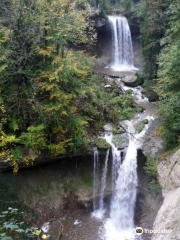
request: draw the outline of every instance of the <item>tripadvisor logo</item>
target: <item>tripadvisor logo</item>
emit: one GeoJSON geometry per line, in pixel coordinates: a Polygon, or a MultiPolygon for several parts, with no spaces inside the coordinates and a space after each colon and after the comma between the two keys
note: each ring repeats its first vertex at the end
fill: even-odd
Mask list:
{"type": "Polygon", "coordinates": [[[143,234],[143,229],[141,227],[137,227],[135,230],[136,235],[140,236],[141,235],[143,234]]]}

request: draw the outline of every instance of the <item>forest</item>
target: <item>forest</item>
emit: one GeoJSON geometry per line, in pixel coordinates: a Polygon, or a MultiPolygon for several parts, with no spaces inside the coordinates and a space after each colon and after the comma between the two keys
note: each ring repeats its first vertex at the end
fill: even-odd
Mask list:
{"type": "Polygon", "coordinates": [[[166,142],[166,149],[173,148],[179,146],[180,126],[179,117],[180,111],[179,98],[180,94],[179,75],[179,67],[180,61],[179,57],[180,43],[179,39],[180,29],[180,14],[179,16],[180,5],[179,1],[159,0],[152,1],[148,0],[146,1],[141,1],[138,3],[138,7],[136,11],[141,20],[140,29],[141,27],[141,34],[140,38],[142,47],[142,53],[146,62],[145,67],[146,81],[146,85],[155,91],[159,97],[159,107],[158,114],[161,121],[162,125],[159,129],[160,136],[164,138],[166,142]]]}
{"type": "Polygon", "coordinates": [[[18,166],[18,160],[23,158],[26,163],[33,161],[36,156],[43,153],[53,157],[67,153],[72,154],[85,150],[89,142],[86,131],[91,132],[91,129],[101,129],[105,121],[116,121],[120,116],[120,110],[122,110],[122,116],[127,115],[130,108],[126,109],[132,100],[130,96],[126,96],[118,97],[112,93],[112,97],[111,101],[107,102],[107,94],[101,86],[102,79],[94,75],[92,69],[93,56],[89,55],[82,50],[77,50],[78,46],[86,46],[89,50],[96,41],[96,33],[90,21],[90,13],[91,9],[89,3],[83,0],[70,2],[66,0],[51,1],[41,0],[38,1],[34,0],[29,1],[21,0],[9,1],[3,0],[0,6],[0,22],[1,26],[0,31],[0,56],[0,90],[1,94],[0,137],[1,159],[7,159],[13,166],[16,173],[18,166]],[[32,153],[28,153],[28,149],[32,149],[32,153]]]}

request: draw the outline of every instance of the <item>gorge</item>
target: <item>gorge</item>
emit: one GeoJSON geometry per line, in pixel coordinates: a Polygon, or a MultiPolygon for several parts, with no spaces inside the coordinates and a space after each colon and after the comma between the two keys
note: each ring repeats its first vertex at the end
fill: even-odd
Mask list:
{"type": "MultiPolygon", "coordinates": [[[[144,71],[140,51],[139,36],[133,35],[127,19],[123,14],[115,14],[104,17],[103,33],[96,25],[98,41],[92,52],[97,51],[97,58],[93,59],[94,73],[92,83],[87,72],[88,67],[83,65],[86,61],[83,57],[84,51],[78,59],[71,49],[62,49],[63,54],[73,58],[57,66],[63,57],[56,56],[49,66],[55,69],[46,87],[45,81],[48,77],[48,68],[43,71],[40,82],[36,76],[34,84],[30,83],[35,90],[37,84],[43,88],[38,92],[33,92],[32,102],[39,95],[45,102],[42,108],[37,100],[36,105],[40,113],[40,108],[45,109],[45,117],[41,112],[38,116],[42,124],[28,127],[28,135],[24,131],[21,136],[15,121],[10,121],[13,131],[17,133],[17,139],[8,138],[6,142],[13,140],[12,146],[19,144],[13,153],[18,157],[22,158],[20,150],[25,140],[29,142],[24,151],[34,154],[34,148],[38,154],[44,151],[37,166],[26,159],[16,175],[12,175],[11,168],[8,161],[3,159],[0,169],[0,176],[2,211],[0,217],[6,219],[3,224],[7,234],[15,229],[15,239],[18,239],[18,231],[29,234],[27,239],[72,240],[156,240],[156,235],[145,232],[140,237],[136,233],[136,228],[141,227],[145,229],[158,229],[158,224],[163,228],[169,229],[166,221],[162,220],[164,212],[168,215],[168,207],[172,199],[168,193],[172,191],[174,195],[173,212],[178,205],[179,188],[178,165],[179,152],[174,156],[173,161],[161,162],[155,165],[154,160],[163,150],[163,141],[158,135],[158,130],[160,123],[156,113],[157,103],[149,101],[142,85],[144,71]],[[82,132],[86,141],[87,149],[82,148],[84,141],[79,137],[82,132]],[[65,79],[63,92],[57,87],[65,79]],[[49,124],[47,128],[51,135],[48,135],[44,126],[44,122],[49,124]],[[48,156],[50,148],[53,158],[45,161],[48,156]],[[67,148],[74,149],[70,154],[65,153],[67,148]],[[24,224],[31,226],[24,230],[20,226],[24,224]],[[75,131],[75,135],[70,135],[69,127],[75,131]],[[83,132],[84,126],[89,126],[88,132],[83,132]],[[63,69],[63,73],[60,78],[57,72],[63,69]],[[106,95],[99,91],[98,83],[106,95]],[[92,126],[95,121],[99,123],[93,129],[92,126]],[[61,120],[64,125],[57,127],[61,120]],[[70,68],[72,75],[67,75],[70,68]],[[70,87],[70,80],[75,85],[70,87]],[[61,113],[62,119],[57,119],[61,113]],[[50,147],[45,145],[50,141],[50,147]],[[42,149],[37,146],[40,142],[42,149]],[[59,142],[65,144],[63,148],[59,142]],[[88,85],[83,85],[86,80],[88,85]],[[77,88],[70,91],[71,87],[77,88]],[[67,125],[67,130],[62,128],[67,125]],[[163,190],[158,182],[158,177],[163,190]],[[78,69],[78,63],[82,68],[78,69]],[[68,139],[63,138],[66,134],[68,139]],[[69,69],[64,70],[67,65],[69,69]],[[56,126],[51,129],[52,124],[56,126]],[[17,221],[14,215],[18,216],[17,221]],[[76,76],[75,81],[72,76],[76,76]],[[77,82],[82,78],[82,82],[77,82]],[[160,170],[164,168],[164,173],[160,170]],[[63,95],[66,90],[67,94],[63,95]],[[177,196],[174,192],[178,192],[177,196]],[[21,223],[19,219],[23,219],[21,223]]],[[[45,49],[36,48],[43,54],[43,63],[47,64],[51,56],[48,51],[52,49],[45,44],[45,49]]],[[[4,240],[15,240],[7,237],[0,232],[0,236],[4,240]]],[[[174,239],[171,233],[166,235],[167,240],[174,239]]],[[[59,51],[60,46],[58,44],[52,52],[59,51]]],[[[158,236],[157,240],[163,240],[164,234],[158,236]]],[[[84,47],[84,38],[80,47],[84,47]]],[[[76,34],[82,35],[79,29],[76,34]]],[[[63,38],[68,32],[64,31],[63,38]]],[[[178,230],[174,230],[178,237],[178,230]]],[[[27,114],[22,111],[27,119],[27,114]]],[[[175,219],[178,223],[178,215],[175,219]]],[[[53,37],[48,38],[51,42],[53,37]]],[[[34,121],[35,117],[30,115],[34,121]]]]}

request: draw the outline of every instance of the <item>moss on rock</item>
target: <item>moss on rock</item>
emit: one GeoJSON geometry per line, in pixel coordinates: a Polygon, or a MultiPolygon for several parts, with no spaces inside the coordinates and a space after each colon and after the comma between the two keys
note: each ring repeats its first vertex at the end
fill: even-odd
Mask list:
{"type": "Polygon", "coordinates": [[[95,146],[99,149],[110,149],[111,147],[112,146],[108,143],[107,142],[105,139],[100,138],[95,141],[95,146]]]}
{"type": "Polygon", "coordinates": [[[143,119],[145,120],[142,120],[143,125],[144,124],[148,124],[149,123],[148,119],[143,119]]]}
{"type": "Polygon", "coordinates": [[[135,126],[136,131],[139,133],[143,130],[144,126],[144,124],[142,123],[138,124],[135,126]]]}
{"type": "Polygon", "coordinates": [[[136,109],[137,114],[138,113],[142,113],[144,110],[145,109],[141,106],[137,106],[136,109]]]}

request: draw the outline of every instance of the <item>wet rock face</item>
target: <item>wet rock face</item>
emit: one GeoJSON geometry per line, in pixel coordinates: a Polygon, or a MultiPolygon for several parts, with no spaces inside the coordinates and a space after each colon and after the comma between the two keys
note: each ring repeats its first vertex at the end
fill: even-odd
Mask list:
{"type": "MultiPolygon", "coordinates": [[[[38,222],[42,223],[52,218],[58,218],[61,214],[62,210],[69,210],[81,208],[90,208],[92,204],[93,190],[93,156],[87,156],[83,157],[72,158],[62,159],[51,163],[24,169],[20,169],[17,175],[11,177],[18,181],[19,187],[19,191],[18,195],[22,202],[34,210],[38,218],[38,222]]],[[[9,173],[1,173],[2,175],[9,173]]]]}
{"type": "Polygon", "coordinates": [[[176,153],[164,159],[159,163],[157,168],[158,170],[158,175],[159,181],[163,189],[163,190],[164,201],[157,215],[156,219],[154,223],[154,231],[163,230],[166,232],[164,233],[153,234],[152,240],[171,240],[180,239],[180,204],[180,151],[179,149],[176,153]]]}
{"type": "MultiPolygon", "coordinates": [[[[162,194],[160,190],[156,191],[150,190],[148,186],[148,184],[152,181],[151,177],[146,174],[144,170],[145,162],[146,162],[146,158],[140,149],[139,151],[138,149],[138,169],[137,167],[138,175],[138,180],[137,199],[135,213],[135,222],[138,227],[142,227],[144,229],[151,229],[153,228],[153,224],[155,220],[158,210],[159,210],[162,203],[162,194]]],[[[150,240],[151,238],[151,234],[145,233],[143,235],[143,240],[150,240]]]]}
{"type": "MultiPolygon", "coordinates": [[[[12,182],[17,181],[19,190],[18,195],[18,199],[33,210],[36,214],[37,218],[37,222],[41,224],[53,218],[58,219],[62,214],[66,214],[67,211],[74,212],[79,209],[85,209],[92,210],[93,194],[93,156],[80,157],[61,159],[58,161],[42,165],[36,166],[30,168],[20,169],[17,175],[14,175],[10,172],[0,173],[0,178],[4,175],[8,174],[12,182]]],[[[108,200],[112,194],[111,181],[110,172],[107,178],[107,187],[105,191],[105,198],[108,200]]],[[[101,181],[101,177],[105,156],[104,150],[99,157],[99,181],[101,181]]],[[[100,197],[97,193],[97,199],[100,197]]],[[[111,165],[109,165],[109,169],[111,169],[111,165]]]]}

